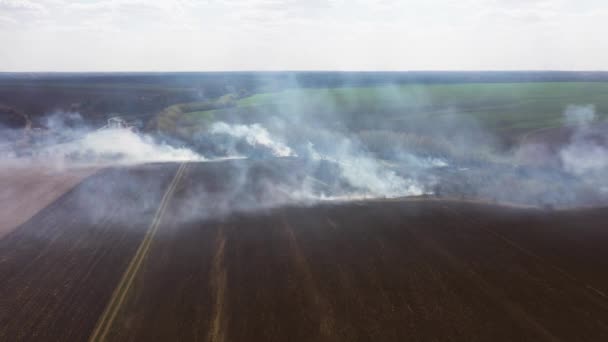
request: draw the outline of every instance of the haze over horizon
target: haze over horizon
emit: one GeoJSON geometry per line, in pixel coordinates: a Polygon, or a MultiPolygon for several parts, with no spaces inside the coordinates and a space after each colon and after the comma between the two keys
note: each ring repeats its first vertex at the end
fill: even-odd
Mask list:
{"type": "Polygon", "coordinates": [[[0,71],[215,71],[334,70],[338,71],[475,70],[608,70],[608,43],[602,36],[608,21],[608,3],[600,0],[424,0],[401,1],[393,0],[234,0],[230,1],[210,0],[159,1],[127,0],[0,0],[0,38],[3,48],[0,58],[0,71]]]}

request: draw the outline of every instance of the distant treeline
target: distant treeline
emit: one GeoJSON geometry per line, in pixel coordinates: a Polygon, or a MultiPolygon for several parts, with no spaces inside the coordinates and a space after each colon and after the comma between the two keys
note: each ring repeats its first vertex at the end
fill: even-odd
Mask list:
{"type": "Polygon", "coordinates": [[[354,85],[359,86],[367,86],[379,84],[396,84],[419,83],[425,84],[444,83],[512,82],[547,82],[608,81],[608,72],[578,71],[421,71],[399,72],[328,72],[324,71],[312,72],[196,72],[122,73],[0,73],[0,85],[43,85],[48,84],[69,86],[87,84],[106,85],[166,87],[175,88],[187,88],[198,87],[210,91],[210,96],[218,96],[226,93],[226,88],[235,88],[251,90],[259,88],[281,88],[294,86],[309,87],[329,87],[354,85]]]}
{"type": "Polygon", "coordinates": [[[360,87],[393,84],[429,84],[539,82],[608,82],[608,72],[524,71],[494,71],[474,72],[452,71],[380,72],[182,72],[160,73],[0,73],[0,105],[12,107],[34,118],[59,110],[81,112],[86,119],[101,123],[109,116],[117,114],[150,118],[169,106],[180,103],[210,101],[228,94],[240,98],[253,94],[300,87],[309,88],[360,87]]]}

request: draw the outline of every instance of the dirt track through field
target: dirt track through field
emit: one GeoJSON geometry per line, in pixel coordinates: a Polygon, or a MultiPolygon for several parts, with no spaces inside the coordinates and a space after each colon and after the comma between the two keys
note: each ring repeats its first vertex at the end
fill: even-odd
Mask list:
{"type": "MultiPolygon", "coordinates": [[[[92,340],[276,341],[599,341],[608,340],[608,250],[607,209],[547,211],[452,201],[422,200],[382,200],[300,207],[292,206],[216,217],[205,215],[184,217],[183,213],[209,212],[222,203],[222,186],[230,175],[231,163],[196,163],[186,166],[160,164],[102,171],[90,178],[0,240],[0,340],[92,340]],[[104,334],[94,333],[96,324],[104,321],[104,308],[114,308],[111,321],[103,324],[104,334]],[[215,195],[193,204],[202,184],[215,195]]],[[[255,181],[265,182],[263,171],[255,181]]],[[[268,167],[281,168],[280,160],[268,167]]]]}
{"type": "Polygon", "coordinates": [[[27,222],[0,239],[0,340],[78,341],[86,340],[107,303],[113,291],[149,226],[162,195],[177,167],[172,165],[152,165],[131,169],[107,169],[89,178],[34,216],[27,222]]]}
{"type": "Polygon", "coordinates": [[[168,188],[163,196],[158,209],[147,232],[146,233],[139,247],[122,277],[113,294],[106,309],[100,318],[98,323],[90,339],[92,341],[101,341],[105,340],[109,329],[113,323],[117,313],[126,297],[133,282],[133,280],[142,264],[150,247],[152,241],[161,222],[168,203],[171,199],[177,185],[182,177],[186,164],[182,163],[179,167],[168,188]]]}

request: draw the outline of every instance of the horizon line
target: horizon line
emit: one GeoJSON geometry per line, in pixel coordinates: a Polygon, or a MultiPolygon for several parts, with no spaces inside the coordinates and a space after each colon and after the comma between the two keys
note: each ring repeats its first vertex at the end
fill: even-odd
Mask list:
{"type": "Polygon", "coordinates": [[[0,71],[0,74],[78,74],[82,73],[97,74],[110,74],[129,73],[133,74],[142,73],[155,74],[178,73],[440,73],[490,73],[494,72],[533,73],[553,72],[572,73],[608,73],[608,70],[572,69],[484,69],[468,70],[446,69],[405,70],[346,70],[324,69],[296,69],[258,70],[252,69],[250,70],[245,69],[241,70],[123,70],[95,71],[91,70],[75,71],[46,71],[42,70],[30,71],[0,71]]]}

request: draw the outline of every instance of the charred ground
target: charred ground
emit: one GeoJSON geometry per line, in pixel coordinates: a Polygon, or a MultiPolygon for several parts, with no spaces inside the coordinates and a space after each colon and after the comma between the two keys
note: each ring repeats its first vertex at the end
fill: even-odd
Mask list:
{"type": "MultiPolygon", "coordinates": [[[[234,162],[187,164],[143,261],[115,317],[106,329],[107,340],[169,340],[250,341],[371,340],[400,341],[405,339],[459,341],[565,340],[578,341],[606,340],[608,333],[608,281],[604,251],[608,238],[606,209],[551,211],[422,198],[331,203],[305,207],[260,208],[227,213],[219,208],[228,199],[237,202],[242,194],[231,191],[234,162]],[[201,186],[206,188],[211,197],[199,202],[201,186]]],[[[144,239],[160,201],[177,169],[177,165],[161,164],[130,168],[109,169],[92,176],[0,241],[0,266],[2,302],[0,338],[8,340],[83,340],[92,335],[135,253],[144,239]]],[[[249,186],[255,188],[268,181],[277,181],[271,170],[280,168],[281,160],[274,165],[262,164],[249,186]]]]}

